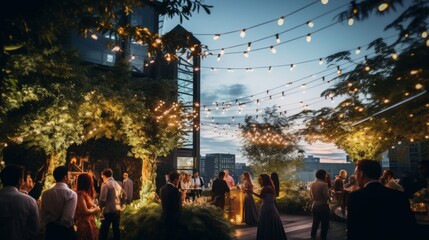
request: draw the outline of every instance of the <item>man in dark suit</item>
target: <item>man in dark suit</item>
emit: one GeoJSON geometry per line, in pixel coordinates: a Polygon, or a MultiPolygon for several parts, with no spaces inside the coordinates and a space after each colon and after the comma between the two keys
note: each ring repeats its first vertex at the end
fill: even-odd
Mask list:
{"type": "Polygon", "coordinates": [[[356,179],[359,183],[360,189],[352,192],[349,194],[347,206],[348,212],[347,228],[348,240],[363,240],[361,239],[371,240],[390,239],[388,240],[415,239],[416,225],[416,221],[411,209],[407,198],[403,192],[390,189],[382,185],[379,181],[381,174],[381,167],[379,162],[374,160],[361,160],[357,163],[355,171],[356,179]]]}
{"type": "Polygon", "coordinates": [[[129,174],[126,170],[125,172],[124,170],[123,175],[122,187],[126,194],[126,204],[130,204],[133,200],[133,182],[130,178],[129,180],[129,174]]]}
{"type": "Polygon", "coordinates": [[[225,176],[225,172],[221,171],[220,171],[217,179],[213,182],[212,191],[212,197],[214,200],[214,205],[224,210],[225,202],[225,194],[230,192],[230,189],[227,184],[225,180],[223,180],[225,176]]]}
{"type": "Polygon", "coordinates": [[[178,220],[181,210],[181,194],[177,187],[179,180],[179,175],[176,171],[169,174],[169,180],[167,184],[163,186],[160,190],[160,196],[162,204],[162,218],[167,224],[171,224],[178,220]]]}

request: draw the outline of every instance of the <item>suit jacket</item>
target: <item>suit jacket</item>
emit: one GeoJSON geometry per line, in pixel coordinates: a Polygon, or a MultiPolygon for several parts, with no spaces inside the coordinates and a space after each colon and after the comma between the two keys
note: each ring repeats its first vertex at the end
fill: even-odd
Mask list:
{"type": "Polygon", "coordinates": [[[225,198],[224,197],[226,192],[230,192],[230,188],[228,186],[226,181],[221,179],[217,179],[213,181],[212,192],[214,198],[218,196],[225,198]]]}
{"type": "Polygon", "coordinates": [[[181,207],[182,207],[181,202],[181,195],[178,189],[173,184],[167,183],[167,184],[163,186],[160,190],[160,195],[162,206],[162,217],[166,220],[177,221],[177,217],[180,215],[181,207]]]}
{"type": "Polygon", "coordinates": [[[132,202],[133,198],[133,181],[131,179],[127,179],[127,181],[123,181],[122,183],[122,187],[126,194],[126,203],[128,204],[132,202]]]}
{"type": "Polygon", "coordinates": [[[347,207],[348,211],[347,222],[347,228],[348,240],[360,240],[364,239],[369,240],[373,240],[387,239],[391,240],[410,239],[416,239],[414,235],[416,231],[416,221],[414,215],[411,210],[409,202],[404,193],[396,190],[390,189],[384,186],[379,182],[371,182],[364,187],[350,193],[348,199],[347,207]]]}

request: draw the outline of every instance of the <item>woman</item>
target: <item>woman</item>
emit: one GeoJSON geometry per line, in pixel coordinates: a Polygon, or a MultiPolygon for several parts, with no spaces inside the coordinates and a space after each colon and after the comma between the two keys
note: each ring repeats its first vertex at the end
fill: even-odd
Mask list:
{"type": "Polygon", "coordinates": [[[180,188],[182,195],[182,202],[183,202],[188,199],[189,199],[189,197],[191,186],[191,179],[189,174],[184,173],[184,174],[180,182],[179,181],[180,188]]]}
{"type": "Polygon", "coordinates": [[[280,184],[279,177],[277,173],[278,172],[272,172],[270,177],[271,177],[276,195],[276,197],[279,197],[280,188],[280,184]]]}
{"type": "Polygon", "coordinates": [[[261,190],[260,194],[252,193],[256,196],[262,199],[262,205],[260,206],[257,230],[257,240],[264,240],[268,239],[273,240],[283,240],[287,239],[280,216],[274,203],[275,197],[276,197],[274,187],[269,175],[265,174],[261,174],[258,179],[258,181],[262,189],[261,190]]]}
{"type": "Polygon", "coordinates": [[[247,171],[242,174],[242,179],[243,183],[242,188],[245,192],[244,196],[243,209],[243,218],[242,222],[243,222],[250,226],[254,226],[257,225],[258,215],[256,206],[252,195],[253,189],[253,185],[251,180],[250,175],[247,171]]]}
{"type": "Polygon", "coordinates": [[[95,220],[94,214],[100,212],[100,208],[94,204],[95,191],[93,181],[90,175],[85,173],[83,173],[78,176],[77,181],[77,192],[78,198],[76,211],[75,218],[75,223],[77,227],[77,231],[78,239],[87,240],[98,240],[98,231],[95,220]]]}

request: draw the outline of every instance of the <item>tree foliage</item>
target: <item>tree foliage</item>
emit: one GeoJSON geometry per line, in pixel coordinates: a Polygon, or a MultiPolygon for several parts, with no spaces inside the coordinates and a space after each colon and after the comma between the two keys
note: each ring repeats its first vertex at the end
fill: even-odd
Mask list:
{"type": "MultiPolygon", "coordinates": [[[[296,119],[303,119],[306,128],[301,131],[309,142],[317,140],[335,143],[338,147],[343,149],[355,160],[366,158],[372,158],[380,160],[383,152],[402,142],[424,141],[429,139],[428,121],[429,117],[429,96],[427,92],[429,88],[429,64],[427,60],[429,56],[429,41],[427,35],[427,26],[429,14],[429,0],[416,0],[397,18],[384,29],[394,29],[398,31],[398,37],[393,43],[388,44],[385,39],[376,39],[368,45],[368,49],[375,53],[370,56],[366,56],[364,61],[356,64],[355,68],[347,72],[343,72],[335,79],[336,83],[321,94],[326,98],[341,97],[345,99],[334,108],[325,108],[318,110],[306,110],[292,117],[296,119]]],[[[384,15],[396,10],[403,4],[403,0],[388,1],[389,7],[384,11],[380,12],[377,8],[383,1],[370,1],[352,2],[348,10],[338,15],[338,21],[342,21],[351,17],[363,21],[370,17],[373,13],[384,15]]],[[[349,52],[341,52],[325,58],[331,64],[340,64],[346,62],[352,62],[349,52]]]]}
{"type": "Polygon", "coordinates": [[[242,137],[242,153],[249,161],[255,174],[276,172],[283,173],[288,170],[294,170],[303,159],[297,154],[301,149],[299,145],[298,146],[299,139],[297,135],[293,133],[292,122],[288,121],[288,118],[279,114],[276,107],[274,106],[271,108],[266,108],[261,120],[257,119],[257,117],[247,116],[246,115],[244,124],[240,126],[242,137]]]}

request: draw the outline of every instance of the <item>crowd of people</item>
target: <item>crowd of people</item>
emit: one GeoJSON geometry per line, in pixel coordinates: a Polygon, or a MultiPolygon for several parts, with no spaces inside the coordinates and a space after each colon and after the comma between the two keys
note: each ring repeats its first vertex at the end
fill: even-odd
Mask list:
{"type": "Polygon", "coordinates": [[[113,172],[110,168],[103,170],[101,176],[103,180],[98,195],[95,189],[93,177],[87,173],[80,173],[77,178],[74,190],[69,187],[71,176],[66,166],[60,166],[54,169],[53,174],[55,185],[41,194],[40,202],[35,200],[40,198],[29,194],[34,187],[31,178],[24,174],[24,168],[17,165],[8,165],[1,171],[1,179],[3,186],[0,192],[0,238],[13,240],[38,239],[55,240],[59,239],[70,240],[80,239],[93,240],[107,240],[110,226],[112,226],[114,240],[120,240],[119,224],[120,214],[124,207],[132,201],[133,187],[132,180],[128,178],[128,172],[123,173],[123,182],[118,182],[113,179],[113,172]],[[97,213],[101,222],[101,229],[97,228],[95,217],[97,213]]]}

